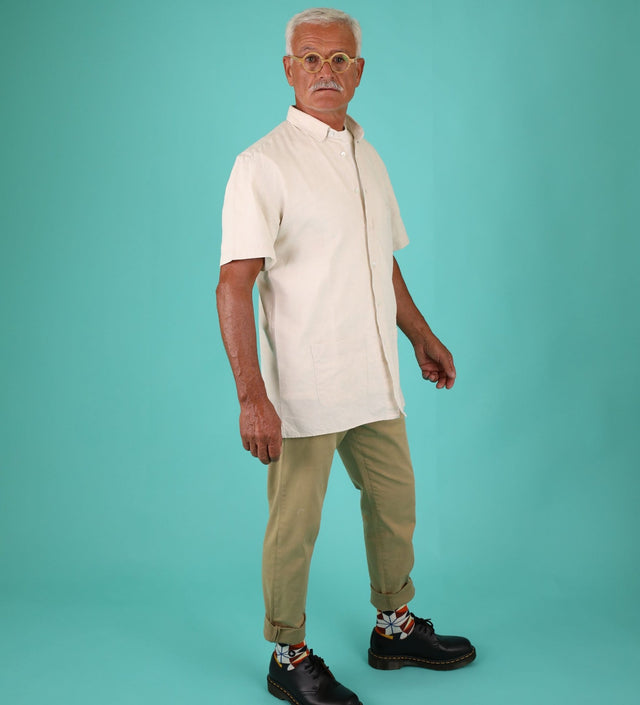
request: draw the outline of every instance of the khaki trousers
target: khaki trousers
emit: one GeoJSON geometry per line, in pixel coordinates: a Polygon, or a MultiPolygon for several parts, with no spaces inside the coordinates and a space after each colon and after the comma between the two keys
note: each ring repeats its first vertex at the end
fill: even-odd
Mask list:
{"type": "Polygon", "coordinates": [[[413,564],[412,538],[415,524],[415,502],[414,479],[403,417],[396,419],[371,423],[342,432],[311,437],[284,439],[280,459],[269,466],[268,477],[269,518],[264,542],[263,561],[263,587],[266,613],[264,629],[265,638],[272,642],[298,643],[305,638],[305,608],[309,570],[313,549],[320,525],[321,513],[334,454],[337,450],[354,485],[361,492],[361,508],[371,589],[371,602],[378,610],[393,610],[408,602],[415,595],[410,575],[413,564]]]}

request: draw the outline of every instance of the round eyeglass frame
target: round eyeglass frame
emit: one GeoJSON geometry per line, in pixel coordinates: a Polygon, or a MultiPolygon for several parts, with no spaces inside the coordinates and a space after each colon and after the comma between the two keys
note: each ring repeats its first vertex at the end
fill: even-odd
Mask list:
{"type": "Polygon", "coordinates": [[[287,55],[287,57],[295,60],[301,63],[304,70],[308,73],[312,74],[319,73],[322,69],[325,63],[329,63],[332,72],[340,74],[346,72],[352,64],[356,62],[361,57],[350,57],[344,52],[336,52],[327,58],[323,58],[318,52],[309,52],[300,58],[294,55],[287,55]],[[337,71],[332,62],[336,56],[340,56],[346,58],[347,64],[345,68],[337,71]],[[305,60],[310,56],[318,57],[319,61],[315,66],[318,66],[312,70],[308,67],[305,60]]]}

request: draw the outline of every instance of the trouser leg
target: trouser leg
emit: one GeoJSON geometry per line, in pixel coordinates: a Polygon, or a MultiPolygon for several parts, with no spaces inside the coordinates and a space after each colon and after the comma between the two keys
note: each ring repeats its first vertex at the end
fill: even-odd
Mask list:
{"type": "Polygon", "coordinates": [[[415,525],[415,497],[414,478],[406,434],[404,417],[389,421],[381,421],[357,427],[347,432],[338,445],[338,451],[354,485],[361,491],[361,505],[368,565],[371,585],[371,602],[378,610],[393,610],[408,602],[415,594],[410,575],[414,559],[412,539],[415,525]]]}
{"type": "Polygon", "coordinates": [[[321,512],[336,444],[343,434],[328,434],[305,438],[284,438],[280,459],[269,466],[268,477],[269,518],[263,548],[263,586],[265,609],[264,635],[267,640],[288,643],[298,643],[305,638],[305,608],[309,570],[313,549],[320,525],[321,512]]]}

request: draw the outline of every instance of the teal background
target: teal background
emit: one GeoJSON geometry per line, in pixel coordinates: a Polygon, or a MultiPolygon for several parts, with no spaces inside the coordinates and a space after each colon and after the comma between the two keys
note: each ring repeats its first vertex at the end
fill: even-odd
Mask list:
{"type": "MultiPolygon", "coordinates": [[[[284,24],[302,5],[292,2],[2,0],[0,20],[1,129],[1,241],[0,700],[11,704],[270,703],[264,680],[270,647],[262,640],[260,552],[266,510],[264,469],[239,444],[235,391],[219,336],[214,304],[223,191],[235,155],[282,120],[292,96],[281,69],[284,24]]],[[[375,672],[365,664],[372,618],[356,494],[336,461],[313,566],[308,612],[309,642],[367,705],[400,701],[493,704],[629,702],[640,685],[638,409],[640,153],[639,43],[640,2],[619,0],[434,0],[397,2],[349,2],[342,6],[361,20],[366,74],[350,109],[388,165],[412,244],[397,256],[410,289],[433,327],[454,353],[459,375],[454,391],[440,393],[421,381],[407,342],[401,340],[401,364],[419,501],[415,611],[445,633],[467,633],[479,649],[476,664],[459,672],[375,672]]]]}

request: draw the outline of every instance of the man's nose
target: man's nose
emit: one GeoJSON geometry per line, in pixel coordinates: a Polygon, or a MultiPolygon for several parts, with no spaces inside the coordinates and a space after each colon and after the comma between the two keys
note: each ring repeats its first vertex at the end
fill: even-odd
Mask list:
{"type": "Polygon", "coordinates": [[[332,78],[333,76],[333,72],[331,68],[330,62],[326,61],[325,61],[319,73],[321,77],[326,78],[332,78]]]}

